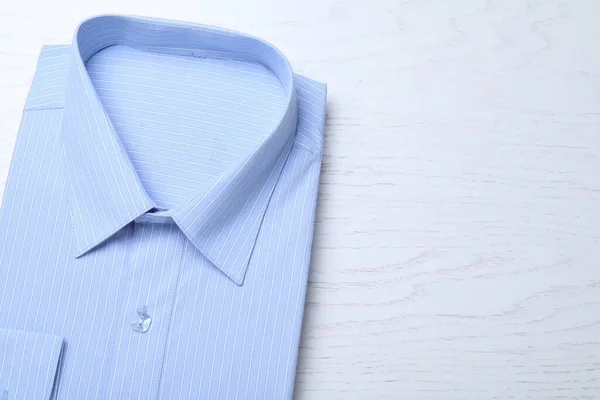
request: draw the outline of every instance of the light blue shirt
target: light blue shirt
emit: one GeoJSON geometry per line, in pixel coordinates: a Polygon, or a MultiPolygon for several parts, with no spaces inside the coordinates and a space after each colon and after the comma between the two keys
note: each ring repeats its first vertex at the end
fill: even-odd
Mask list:
{"type": "Polygon", "coordinates": [[[26,103],[6,186],[0,218],[0,399],[31,399],[279,399],[292,397],[309,264],[322,151],[326,85],[293,73],[287,60],[273,45],[244,34],[202,25],[134,17],[102,16],[89,19],[78,27],[72,45],[43,47],[26,103]]]}

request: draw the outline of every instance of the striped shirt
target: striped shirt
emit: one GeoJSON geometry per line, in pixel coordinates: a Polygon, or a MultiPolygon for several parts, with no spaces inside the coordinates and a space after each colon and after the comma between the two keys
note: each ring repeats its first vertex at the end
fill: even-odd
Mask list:
{"type": "Polygon", "coordinates": [[[8,399],[279,399],[292,397],[309,264],[322,151],[326,85],[293,73],[285,57],[274,46],[246,34],[194,24],[136,17],[102,16],[88,19],[78,27],[71,45],[43,47],[24,110],[0,212],[0,393],[8,399]]]}

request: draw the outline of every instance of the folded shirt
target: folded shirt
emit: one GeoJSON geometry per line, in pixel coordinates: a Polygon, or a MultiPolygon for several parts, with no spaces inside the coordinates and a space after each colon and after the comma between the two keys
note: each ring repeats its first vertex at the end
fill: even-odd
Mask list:
{"type": "Polygon", "coordinates": [[[238,32],[188,23],[123,16],[99,16],[85,21],[78,27],[71,45],[43,47],[23,114],[0,213],[0,399],[91,399],[104,398],[153,399],[288,398],[292,396],[310,257],[323,139],[326,85],[294,73],[283,54],[267,42],[238,32]]]}

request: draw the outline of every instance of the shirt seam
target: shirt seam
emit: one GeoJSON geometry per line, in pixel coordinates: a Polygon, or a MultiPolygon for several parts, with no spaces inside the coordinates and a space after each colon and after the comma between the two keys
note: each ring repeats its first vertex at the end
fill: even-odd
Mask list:
{"type": "Polygon", "coordinates": [[[266,209],[274,192],[278,182],[283,172],[284,168],[291,153],[291,149],[295,146],[294,141],[285,154],[278,163],[276,167],[278,171],[267,184],[271,186],[269,190],[270,193],[262,206],[259,215],[261,216],[251,231],[250,237],[253,238],[250,242],[246,249],[242,264],[235,273],[235,275],[241,284],[247,270],[253,250],[256,244],[256,239],[266,213],[266,209]]]}
{"type": "Polygon", "coordinates": [[[107,361],[108,365],[102,398],[107,399],[109,396],[110,377],[116,367],[114,364],[115,360],[115,350],[118,334],[118,325],[123,319],[125,295],[126,291],[130,284],[132,274],[133,260],[133,254],[139,248],[138,237],[140,237],[135,222],[131,225],[133,230],[132,237],[132,244],[128,256],[126,275],[123,280],[123,286],[119,293],[117,308],[118,306],[113,322],[116,325],[114,334],[114,338],[109,338],[110,342],[110,348],[107,361]]]}
{"type": "Polygon", "coordinates": [[[166,353],[171,331],[171,324],[174,312],[174,309],[178,292],[181,275],[181,270],[183,262],[183,253],[187,237],[184,236],[178,243],[179,248],[177,252],[179,257],[176,277],[173,286],[172,292],[169,296],[170,307],[168,309],[169,317],[168,315],[165,331],[161,340],[160,347],[161,345],[160,353],[162,353],[160,362],[158,368],[157,381],[154,389],[154,393],[151,393],[151,399],[158,399],[159,394],[160,392],[162,373],[165,367],[167,353],[166,353]]]}
{"type": "Polygon", "coordinates": [[[53,393],[57,393],[57,387],[59,383],[59,377],[61,365],[59,365],[61,360],[61,356],[63,351],[63,339],[61,337],[57,346],[56,340],[53,344],[53,348],[51,356],[51,362],[50,367],[54,374],[52,374],[52,379],[50,383],[47,383],[47,387],[45,389],[44,399],[50,399],[53,393]]]}
{"type": "Polygon", "coordinates": [[[300,143],[295,142],[292,147],[296,148],[300,150],[303,150],[312,154],[318,157],[321,157],[323,153],[320,151],[312,149],[305,145],[300,143]]]}
{"type": "MultiPolygon", "coordinates": [[[[308,242],[306,258],[302,267],[302,276],[301,280],[306,283],[302,287],[303,292],[301,304],[306,304],[307,286],[307,280],[310,270],[311,258],[313,254],[313,250],[312,241],[314,240],[315,232],[315,222],[317,207],[317,202],[319,197],[320,175],[321,164],[318,167],[316,176],[313,182],[313,186],[314,190],[312,199],[309,232],[307,235],[308,242]]],[[[298,368],[299,344],[300,337],[303,325],[303,319],[305,315],[305,308],[301,306],[299,314],[295,316],[300,322],[296,329],[292,334],[296,342],[294,359],[291,363],[292,367],[288,372],[292,378],[292,380],[288,390],[290,397],[293,396],[294,388],[294,382],[293,378],[296,374],[298,368]]]]}
{"type": "Polygon", "coordinates": [[[64,107],[63,105],[57,106],[40,106],[24,107],[22,111],[24,112],[31,111],[38,111],[56,109],[64,109],[64,107]]]}
{"type": "Polygon", "coordinates": [[[75,254],[79,254],[80,250],[80,242],[79,237],[77,234],[75,220],[75,213],[78,208],[76,202],[74,190],[70,174],[67,156],[66,145],[63,140],[62,147],[62,151],[64,154],[65,169],[69,191],[68,205],[69,207],[69,213],[71,221],[71,226],[72,234],[75,240],[74,244],[75,248],[75,254]]]}

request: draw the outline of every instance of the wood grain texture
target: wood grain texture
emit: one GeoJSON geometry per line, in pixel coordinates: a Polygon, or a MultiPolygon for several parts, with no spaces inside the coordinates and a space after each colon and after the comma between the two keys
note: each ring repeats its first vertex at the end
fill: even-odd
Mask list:
{"type": "Polygon", "coordinates": [[[458,1],[408,0],[253,0],[36,1],[26,0],[0,6],[0,188],[5,180],[23,105],[41,44],[69,42],[77,21],[97,13],[129,13],[195,21],[250,32],[275,44],[286,54],[297,72],[328,83],[328,120],[312,264],[296,383],[295,399],[600,399],[600,25],[600,3],[594,0],[462,0],[458,1]]]}

